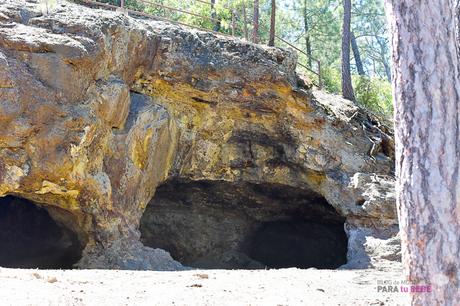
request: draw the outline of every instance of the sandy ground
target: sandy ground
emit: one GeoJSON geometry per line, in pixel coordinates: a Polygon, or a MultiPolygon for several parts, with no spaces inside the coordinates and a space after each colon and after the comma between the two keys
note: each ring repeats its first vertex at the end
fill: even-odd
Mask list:
{"type": "Polygon", "coordinates": [[[308,269],[254,270],[199,270],[180,272],[168,272],[101,270],[25,270],[0,268],[0,305],[164,305],[355,305],[408,305],[406,293],[382,293],[377,290],[378,281],[389,281],[402,280],[402,275],[400,271],[383,272],[374,270],[324,270],[308,269]]]}

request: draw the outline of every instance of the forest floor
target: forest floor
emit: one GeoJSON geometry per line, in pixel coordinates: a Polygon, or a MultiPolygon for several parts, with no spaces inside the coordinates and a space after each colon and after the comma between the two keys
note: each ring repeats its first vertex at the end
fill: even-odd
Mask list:
{"type": "Polygon", "coordinates": [[[198,270],[174,272],[131,271],[109,270],[28,270],[0,268],[0,305],[132,305],[344,305],[408,305],[408,293],[389,293],[379,292],[377,285],[384,281],[401,281],[403,277],[400,268],[385,271],[371,270],[322,270],[310,269],[250,270],[198,270]]]}

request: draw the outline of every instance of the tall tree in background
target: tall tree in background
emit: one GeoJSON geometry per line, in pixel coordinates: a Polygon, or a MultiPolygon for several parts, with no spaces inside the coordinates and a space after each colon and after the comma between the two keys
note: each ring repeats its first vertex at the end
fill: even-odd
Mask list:
{"type": "Polygon", "coordinates": [[[249,39],[247,23],[246,6],[245,0],[242,0],[242,5],[243,23],[243,27],[245,39],[248,41],[249,39]]]}
{"type": "Polygon", "coordinates": [[[354,93],[352,85],[350,63],[350,52],[351,30],[350,28],[351,24],[351,0],[343,0],[343,10],[344,8],[343,16],[342,39],[342,96],[346,99],[354,101],[355,100],[354,93]]]}
{"type": "Polygon", "coordinates": [[[391,82],[391,69],[387,59],[387,45],[383,38],[379,37],[377,37],[377,43],[379,47],[379,56],[385,71],[385,75],[388,81],[391,82]]]}
{"type": "Polygon", "coordinates": [[[457,37],[456,0],[387,0],[388,15],[391,25],[394,72],[393,84],[395,105],[397,194],[397,201],[401,231],[403,262],[409,280],[415,284],[431,285],[434,291],[430,293],[411,293],[412,305],[458,305],[460,298],[460,144],[460,67],[457,37]]]}
{"type": "Polygon", "coordinates": [[[215,31],[219,31],[220,29],[220,22],[216,20],[217,18],[216,7],[215,9],[216,0],[211,0],[211,17],[213,20],[213,30],[215,31]]]}
{"type": "Polygon", "coordinates": [[[310,31],[308,16],[307,11],[308,9],[307,0],[304,0],[303,5],[303,20],[304,24],[305,40],[306,49],[308,66],[312,69],[312,52],[311,48],[310,31]]]}
{"type": "Polygon", "coordinates": [[[365,72],[363,66],[358,45],[355,37],[354,32],[351,32],[351,44],[355,62],[357,71],[358,71],[358,74],[362,76],[365,76],[365,72]]]}
{"type": "Polygon", "coordinates": [[[275,31],[276,13],[276,0],[271,0],[271,13],[270,24],[269,41],[268,45],[270,46],[274,46],[275,44],[275,31]]]}
{"type": "Polygon", "coordinates": [[[253,21],[253,30],[252,39],[253,43],[258,43],[259,41],[259,0],[254,0],[253,21]]]}

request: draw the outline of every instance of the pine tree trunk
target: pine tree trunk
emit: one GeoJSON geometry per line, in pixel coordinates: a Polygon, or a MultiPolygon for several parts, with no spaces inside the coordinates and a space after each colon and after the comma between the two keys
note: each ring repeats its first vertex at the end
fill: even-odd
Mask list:
{"type": "Polygon", "coordinates": [[[245,0],[243,0],[242,3],[242,10],[244,26],[243,29],[244,29],[244,33],[246,41],[250,40],[249,39],[247,23],[246,7],[245,0]]]}
{"type": "MultiPolygon", "coordinates": [[[[217,19],[217,14],[215,8],[215,6],[216,0],[211,0],[211,18],[216,19],[217,19]]],[[[220,30],[220,22],[215,20],[213,20],[213,25],[214,23],[213,30],[216,31],[216,32],[220,30]]]]}
{"type": "Polygon", "coordinates": [[[379,44],[380,50],[380,55],[381,61],[383,65],[385,70],[385,74],[388,81],[391,82],[391,69],[386,57],[387,53],[386,43],[379,37],[377,37],[377,43],[379,44]]]}
{"type": "Polygon", "coordinates": [[[358,73],[361,76],[365,76],[365,74],[362,62],[360,55],[359,48],[357,44],[355,36],[353,32],[351,32],[351,44],[355,62],[358,73]]]}
{"type": "Polygon", "coordinates": [[[234,36],[235,36],[235,17],[236,15],[234,10],[232,10],[231,13],[231,35],[234,36]]]}
{"type": "Polygon", "coordinates": [[[385,75],[388,81],[391,82],[391,69],[385,58],[382,58],[383,63],[385,71],[385,75]]]}
{"type": "Polygon", "coordinates": [[[344,15],[343,17],[342,40],[342,96],[346,99],[354,101],[355,100],[354,93],[352,85],[350,63],[350,35],[351,13],[351,0],[343,0],[344,15]]]}
{"type": "Polygon", "coordinates": [[[460,301],[460,121],[460,93],[459,58],[456,33],[457,32],[454,0],[387,0],[388,17],[391,22],[392,44],[394,68],[393,84],[395,103],[396,142],[397,200],[401,231],[403,262],[409,281],[415,284],[432,286],[432,293],[411,293],[412,305],[457,305],[460,301]]]}
{"type": "Polygon", "coordinates": [[[259,0],[254,0],[254,4],[253,23],[253,33],[252,37],[253,43],[258,43],[259,41],[259,0]]]}
{"type": "Polygon", "coordinates": [[[309,68],[312,68],[312,58],[311,43],[309,31],[310,31],[309,26],[307,12],[307,0],[304,0],[303,15],[304,23],[305,39],[307,58],[309,68]]]}
{"type": "Polygon", "coordinates": [[[306,42],[306,51],[308,59],[307,60],[309,69],[310,68],[312,68],[312,55],[311,44],[310,37],[308,34],[305,38],[306,42]]]}
{"type": "Polygon", "coordinates": [[[275,44],[275,30],[276,12],[276,0],[271,0],[271,13],[270,32],[269,41],[268,45],[270,46],[274,46],[275,44]]]}

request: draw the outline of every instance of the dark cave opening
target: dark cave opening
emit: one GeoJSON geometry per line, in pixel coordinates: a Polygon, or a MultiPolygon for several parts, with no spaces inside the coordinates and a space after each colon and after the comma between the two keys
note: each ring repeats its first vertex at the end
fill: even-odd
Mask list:
{"type": "Polygon", "coordinates": [[[343,245],[344,236],[340,234],[344,226],[327,224],[295,218],[290,220],[269,222],[263,223],[252,235],[247,251],[249,257],[270,267],[281,268],[297,267],[298,268],[308,268],[313,267],[321,269],[336,268],[344,263],[344,253],[347,247],[343,245]]]}
{"type": "Polygon", "coordinates": [[[298,267],[303,268],[334,269],[346,263],[347,239],[344,229],[344,220],[325,199],[315,192],[286,186],[269,184],[235,183],[220,181],[183,181],[175,180],[167,182],[158,188],[154,197],[147,207],[141,220],[140,230],[143,243],[151,247],[164,249],[170,252],[173,258],[188,266],[199,268],[228,269],[253,269],[298,267]]]}
{"type": "Polygon", "coordinates": [[[40,206],[28,200],[12,196],[7,196],[0,199],[0,266],[11,268],[29,268],[52,269],[71,269],[73,266],[81,257],[83,247],[76,233],[61,224],[53,219],[48,211],[40,206]]]}

